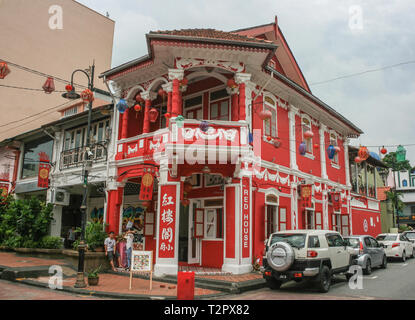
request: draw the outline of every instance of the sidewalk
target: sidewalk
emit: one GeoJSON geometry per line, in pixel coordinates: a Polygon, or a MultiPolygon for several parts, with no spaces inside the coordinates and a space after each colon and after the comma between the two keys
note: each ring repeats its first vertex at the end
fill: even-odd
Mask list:
{"type": "MultiPolygon", "coordinates": [[[[108,272],[100,274],[99,285],[80,289],[72,288],[76,281],[76,271],[69,265],[65,259],[44,259],[19,255],[15,253],[5,252],[0,252],[0,278],[5,280],[16,281],[27,284],[42,287],[48,287],[49,277],[49,267],[53,265],[58,265],[62,267],[63,271],[63,291],[83,294],[122,299],[176,299],[177,295],[177,276],[167,276],[160,278],[153,278],[153,287],[151,292],[149,286],[149,278],[148,274],[134,274],[132,285],[132,290],[129,290],[129,274],[125,273],[108,272]]],[[[228,295],[230,293],[239,293],[259,288],[263,285],[262,275],[257,273],[251,273],[244,275],[197,275],[195,279],[195,299],[202,299],[217,298],[228,295]]]]}

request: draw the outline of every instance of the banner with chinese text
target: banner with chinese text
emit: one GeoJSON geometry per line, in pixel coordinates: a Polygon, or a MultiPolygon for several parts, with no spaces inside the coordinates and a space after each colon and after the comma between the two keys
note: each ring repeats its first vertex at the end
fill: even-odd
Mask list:
{"type": "Polygon", "coordinates": [[[301,194],[302,204],[304,208],[311,208],[313,207],[312,202],[312,185],[301,185],[301,194]]]}
{"type": "Polygon", "coordinates": [[[176,203],[178,199],[176,198],[177,192],[177,185],[162,185],[160,188],[160,199],[159,236],[159,258],[174,258],[175,248],[175,243],[176,209],[176,203]]]}

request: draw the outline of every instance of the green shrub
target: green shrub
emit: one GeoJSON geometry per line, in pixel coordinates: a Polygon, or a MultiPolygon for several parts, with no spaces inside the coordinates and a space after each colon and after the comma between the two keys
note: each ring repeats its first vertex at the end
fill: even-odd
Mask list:
{"type": "MultiPolygon", "coordinates": [[[[89,250],[95,251],[96,248],[99,248],[104,246],[104,242],[107,236],[107,234],[103,230],[103,226],[104,225],[99,222],[87,222],[87,224],[85,230],[85,241],[89,250]]],[[[78,250],[79,242],[79,240],[76,240],[73,244],[73,248],[74,250],[78,250]]],[[[81,228],[77,228],[76,232],[79,233],[81,232],[81,228]]]]}
{"type": "Polygon", "coordinates": [[[41,240],[40,247],[46,249],[60,249],[62,246],[62,239],[59,237],[48,236],[44,236],[41,240]]]}
{"type": "Polygon", "coordinates": [[[30,198],[32,199],[17,200],[10,197],[5,201],[1,202],[0,207],[0,240],[3,244],[13,248],[25,246],[33,247],[39,244],[41,239],[48,234],[50,225],[53,218],[53,205],[47,204],[35,197],[30,198]]]}
{"type": "Polygon", "coordinates": [[[22,248],[38,248],[40,245],[40,243],[29,239],[30,240],[24,240],[22,243],[22,248]]]}

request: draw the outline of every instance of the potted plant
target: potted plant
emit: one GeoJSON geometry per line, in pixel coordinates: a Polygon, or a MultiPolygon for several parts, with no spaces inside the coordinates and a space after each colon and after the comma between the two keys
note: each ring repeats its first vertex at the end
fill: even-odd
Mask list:
{"type": "Polygon", "coordinates": [[[93,270],[88,273],[88,285],[90,286],[94,286],[98,285],[99,279],[99,273],[101,269],[102,265],[99,266],[99,267],[93,270]]]}

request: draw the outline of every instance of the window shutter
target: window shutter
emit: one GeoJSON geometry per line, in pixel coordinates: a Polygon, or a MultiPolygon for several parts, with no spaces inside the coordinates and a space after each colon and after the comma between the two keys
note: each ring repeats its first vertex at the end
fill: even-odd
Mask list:
{"type": "Polygon", "coordinates": [[[155,213],[153,212],[147,212],[145,213],[144,230],[144,236],[154,236],[155,230],[155,213]]]}
{"type": "Polygon", "coordinates": [[[197,238],[203,238],[204,232],[204,209],[196,209],[194,219],[194,237],[197,238]]]}

